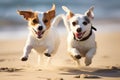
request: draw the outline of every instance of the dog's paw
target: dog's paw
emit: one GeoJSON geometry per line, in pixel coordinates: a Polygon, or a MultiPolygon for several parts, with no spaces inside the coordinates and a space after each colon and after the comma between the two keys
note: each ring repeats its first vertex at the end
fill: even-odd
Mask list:
{"type": "Polygon", "coordinates": [[[27,61],[29,59],[27,57],[23,57],[22,56],[21,61],[27,61]]]}
{"type": "Polygon", "coordinates": [[[45,56],[50,57],[52,56],[48,53],[44,53],[45,56]]]}
{"type": "Polygon", "coordinates": [[[92,63],[92,60],[90,59],[85,59],[85,65],[88,66],[92,63]]]}
{"type": "Polygon", "coordinates": [[[81,57],[82,56],[78,55],[73,56],[77,59],[81,59],[81,57]]]}

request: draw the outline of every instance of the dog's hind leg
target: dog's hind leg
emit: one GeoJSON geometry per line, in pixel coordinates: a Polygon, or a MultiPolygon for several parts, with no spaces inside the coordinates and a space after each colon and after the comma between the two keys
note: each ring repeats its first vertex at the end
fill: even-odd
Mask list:
{"type": "Polygon", "coordinates": [[[46,57],[51,57],[51,55],[53,51],[53,47],[48,47],[46,51],[45,50],[44,54],[46,57]]]}
{"type": "Polygon", "coordinates": [[[50,57],[51,57],[51,54],[47,53],[44,53],[45,56],[50,57]]]}
{"type": "Polygon", "coordinates": [[[80,67],[80,62],[78,58],[76,61],[77,65],[77,67],[80,67]]]}
{"type": "Polygon", "coordinates": [[[45,61],[45,65],[46,67],[51,64],[51,58],[53,57],[47,57],[47,59],[45,61]]]}
{"type": "Polygon", "coordinates": [[[38,57],[38,65],[43,64],[43,56],[39,54],[38,57]]]}

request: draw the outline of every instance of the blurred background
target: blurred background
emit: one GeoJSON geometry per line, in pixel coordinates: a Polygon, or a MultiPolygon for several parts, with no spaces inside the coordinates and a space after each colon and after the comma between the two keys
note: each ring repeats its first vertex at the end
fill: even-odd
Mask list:
{"type": "Polygon", "coordinates": [[[18,10],[34,10],[45,11],[51,8],[53,3],[56,4],[56,10],[57,14],[64,13],[64,12],[61,7],[63,5],[64,5],[70,8],[73,12],[77,13],[81,13],[82,14],[88,9],[92,6],[95,6],[94,14],[95,14],[94,26],[98,28],[98,32],[103,32],[118,31],[119,33],[120,29],[120,0],[0,0],[0,39],[5,39],[9,38],[13,39],[20,38],[27,36],[28,31],[27,28],[27,21],[23,20],[24,19],[15,12],[18,10]]]}
{"type": "MultiPolygon", "coordinates": [[[[14,74],[7,73],[0,74],[0,79],[3,80],[9,80],[7,79],[13,80],[17,80],[22,78],[22,80],[28,80],[28,78],[33,79],[30,77],[35,77],[35,79],[33,80],[36,80],[40,75],[41,70],[36,73],[36,69],[31,68],[34,68],[33,66],[37,65],[37,54],[30,54],[30,58],[28,59],[31,61],[24,62],[26,63],[20,61],[20,57],[22,56],[25,43],[28,33],[29,32],[27,28],[28,28],[27,21],[24,20],[22,16],[18,15],[16,11],[19,10],[24,10],[43,11],[43,12],[48,10],[51,9],[53,3],[56,4],[56,14],[66,13],[62,10],[61,6],[65,5],[66,6],[71,9],[74,13],[79,13],[84,14],[84,12],[88,10],[91,6],[95,6],[94,12],[95,16],[95,18],[93,22],[93,26],[97,28],[97,31],[95,32],[96,36],[97,47],[97,51],[92,64],[91,66],[98,67],[112,66],[116,66],[120,67],[120,4],[120,0],[0,0],[0,68],[3,67],[15,67],[19,69],[19,68],[26,69],[25,71],[18,73],[18,72],[14,74]],[[31,70],[34,70],[32,73],[31,75],[31,70]],[[22,75],[27,74],[24,76],[22,75]],[[35,75],[34,72],[34,71],[35,71],[35,75]]],[[[61,39],[61,43],[57,53],[54,58],[53,60],[53,64],[64,66],[62,65],[68,66],[70,65],[71,70],[71,66],[75,66],[72,58],[66,54],[67,52],[67,43],[66,39],[67,35],[66,34],[64,25],[62,23],[57,27],[62,27],[62,28],[58,30],[62,33],[63,33],[60,39],[61,39]]],[[[99,74],[99,70],[98,73],[95,72],[96,75],[100,74],[101,76],[101,74],[104,76],[100,79],[104,79],[103,77],[109,77],[113,80],[113,76],[116,76],[117,80],[120,80],[120,71],[114,72],[113,70],[109,72],[107,68],[106,70],[108,71],[107,73],[103,70],[99,74]],[[111,72],[111,75],[107,74],[111,72]],[[117,76],[118,74],[119,78],[117,76]]],[[[73,69],[72,74],[70,72],[70,75],[63,74],[65,77],[65,75],[69,77],[75,74],[78,74],[79,72],[75,70],[75,73],[73,69]]],[[[44,74],[46,75],[49,74],[49,71],[47,74],[46,69],[44,74]]],[[[84,61],[81,61],[82,66],[84,66],[84,61]]],[[[115,71],[120,70],[120,68],[118,69],[115,67],[115,71]]],[[[61,75],[60,72],[56,74],[62,76],[61,75]]],[[[51,73],[52,71],[50,70],[50,74],[53,76],[51,73]]],[[[89,71],[87,72],[93,74],[91,73],[93,72],[89,71]]],[[[89,70],[92,69],[91,67],[89,70]]],[[[87,70],[82,70],[85,71],[87,70]]],[[[49,76],[44,76],[47,77],[49,76]]],[[[56,73],[56,69],[55,72],[56,73]]]]}

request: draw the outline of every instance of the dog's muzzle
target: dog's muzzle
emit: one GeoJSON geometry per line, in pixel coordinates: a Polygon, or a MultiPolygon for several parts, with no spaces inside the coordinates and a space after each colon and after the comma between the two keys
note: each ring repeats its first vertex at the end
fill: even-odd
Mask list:
{"type": "Polygon", "coordinates": [[[42,30],[40,31],[41,30],[37,31],[33,28],[33,30],[37,36],[37,38],[40,38],[38,39],[42,38],[43,35],[45,31],[42,30]]]}
{"type": "Polygon", "coordinates": [[[92,34],[92,30],[98,31],[97,30],[97,29],[91,25],[91,29],[89,34],[85,37],[82,36],[87,32],[85,31],[83,32],[79,32],[73,33],[74,37],[75,40],[79,41],[84,41],[88,39],[92,34]],[[79,39],[80,40],[78,40],[78,39],[79,39]]]}
{"type": "Polygon", "coordinates": [[[79,32],[74,33],[74,35],[76,38],[77,39],[81,39],[86,32],[86,31],[82,32],[77,33],[79,32]]]}

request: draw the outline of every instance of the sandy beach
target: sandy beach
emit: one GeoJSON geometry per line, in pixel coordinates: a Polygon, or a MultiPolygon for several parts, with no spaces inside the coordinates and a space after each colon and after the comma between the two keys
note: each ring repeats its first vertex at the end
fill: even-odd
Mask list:
{"type": "Polygon", "coordinates": [[[44,64],[38,65],[37,60],[37,53],[33,53],[33,52],[30,54],[29,59],[28,61],[24,62],[21,61],[20,58],[22,54],[22,50],[25,44],[25,42],[26,38],[22,39],[12,39],[0,40],[0,45],[1,43],[0,50],[0,80],[74,80],[87,79],[91,80],[95,79],[104,80],[120,80],[120,38],[120,32],[116,32],[100,33],[96,32],[96,39],[98,48],[97,49],[96,55],[94,56],[92,64],[90,66],[86,67],[84,63],[84,59],[85,58],[81,59],[81,67],[76,67],[75,63],[71,57],[67,54],[66,47],[66,34],[62,34],[61,37],[61,43],[59,49],[57,53],[53,58],[51,64],[52,65],[45,66],[44,64]]]}
{"type": "MultiPolygon", "coordinates": [[[[120,0],[74,0],[76,1],[70,0],[19,0],[0,0],[0,80],[85,80],[120,80],[120,0]],[[83,14],[92,6],[94,6],[94,13],[95,17],[93,21],[92,20],[93,26],[98,30],[94,33],[96,34],[97,50],[96,54],[93,58],[92,63],[90,66],[85,66],[84,62],[84,58],[80,59],[81,66],[79,67],[77,66],[75,62],[67,52],[67,43],[66,39],[67,37],[67,33],[64,26],[61,21],[58,27],[60,27],[58,29],[61,35],[60,36],[61,42],[58,50],[56,54],[52,59],[51,64],[50,64],[46,66],[46,59],[45,55],[43,59],[44,62],[38,64],[38,54],[33,52],[30,53],[28,61],[24,62],[23,63],[20,59],[23,53],[23,49],[26,42],[27,37],[29,30],[28,32],[27,25],[27,21],[25,21],[23,17],[17,14],[17,10],[25,10],[36,11],[45,12],[49,10],[52,6],[52,4],[56,4],[56,15],[63,14],[65,14],[64,9],[63,11],[62,6],[66,6],[74,13],[79,13],[83,14]]],[[[41,24],[41,19],[39,20],[40,24],[41,24]]],[[[39,18],[42,16],[38,16],[39,18]]]]}

